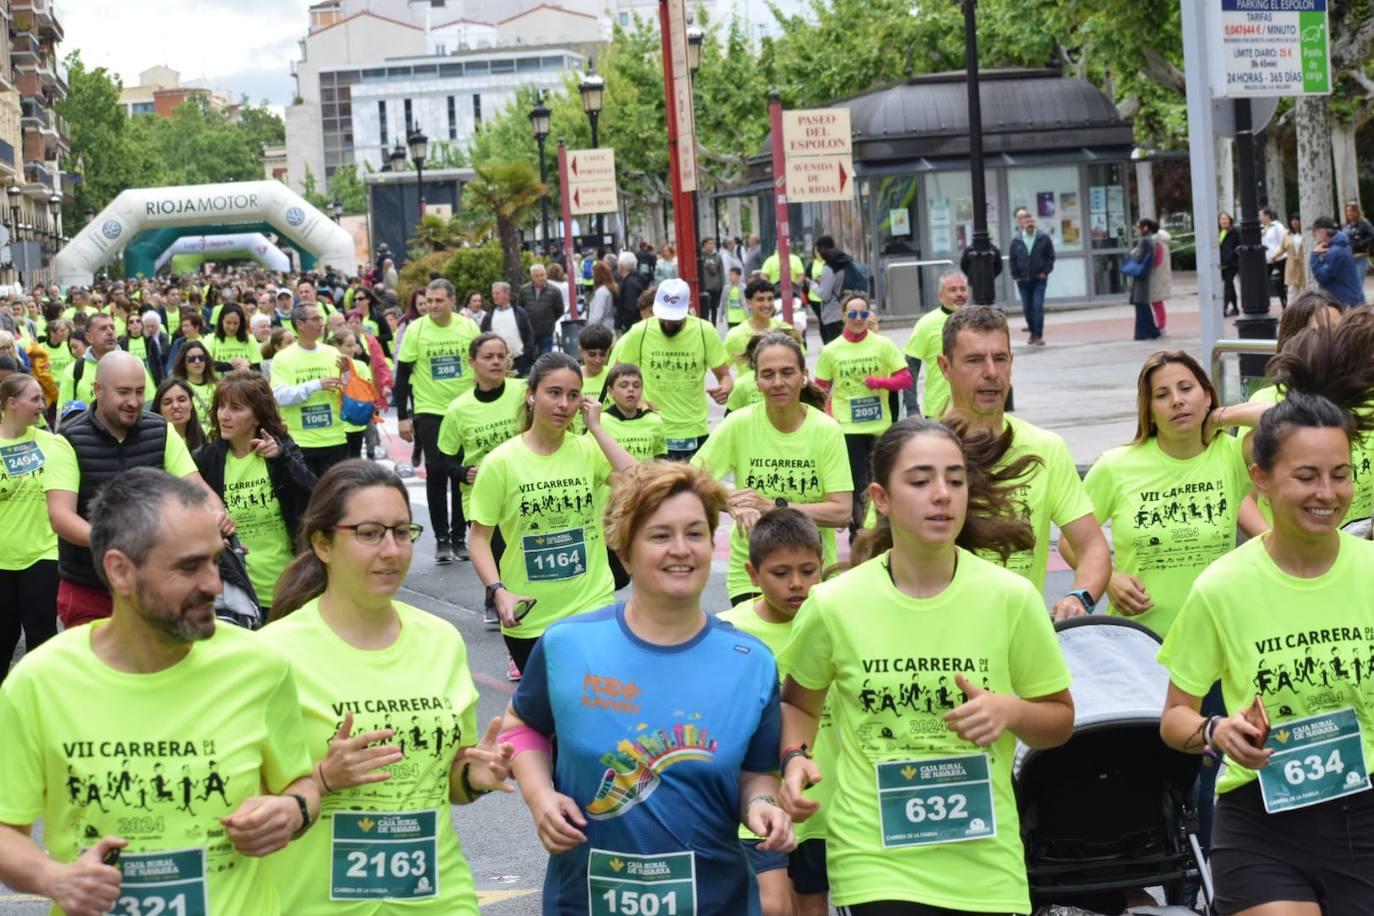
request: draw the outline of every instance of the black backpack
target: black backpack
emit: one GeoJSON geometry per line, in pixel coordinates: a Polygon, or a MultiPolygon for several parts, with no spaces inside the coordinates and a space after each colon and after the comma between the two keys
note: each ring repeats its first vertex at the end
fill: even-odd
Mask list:
{"type": "Polygon", "coordinates": [[[1356,254],[1368,254],[1374,251],[1374,226],[1368,219],[1360,219],[1348,233],[1352,252],[1356,254]]]}

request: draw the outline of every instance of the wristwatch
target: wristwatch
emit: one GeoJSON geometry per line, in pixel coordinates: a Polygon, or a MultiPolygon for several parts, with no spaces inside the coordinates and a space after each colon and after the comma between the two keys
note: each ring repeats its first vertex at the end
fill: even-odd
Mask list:
{"type": "Polygon", "coordinates": [[[487,587],[490,592],[494,594],[497,590],[501,590],[507,588],[499,579],[489,585],[487,587]]]}
{"type": "Polygon", "coordinates": [[[298,805],[302,818],[302,825],[292,836],[293,840],[304,834],[312,825],[309,806],[306,800],[302,795],[294,793],[290,793],[286,796],[294,799],[298,805]]]}
{"type": "Polygon", "coordinates": [[[776,508],[787,508],[791,506],[789,502],[786,498],[778,497],[773,501],[776,508]]]}
{"type": "Polygon", "coordinates": [[[1076,589],[1069,592],[1067,595],[1078,599],[1088,614],[1094,613],[1096,603],[1092,598],[1091,593],[1085,589],[1076,589]]]}

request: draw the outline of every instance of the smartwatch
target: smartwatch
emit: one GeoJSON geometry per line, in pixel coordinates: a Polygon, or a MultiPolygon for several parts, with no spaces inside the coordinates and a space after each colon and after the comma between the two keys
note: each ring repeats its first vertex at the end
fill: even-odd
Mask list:
{"type": "Polygon", "coordinates": [[[789,501],[783,497],[777,497],[774,501],[775,508],[786,508],[790,507],[789,501]]]}
{"type": "Polygon", "coordinates": [[[499,580],[497,580],[486,587],[493,595],[497,590],[501,590],[507,587],[499,580]]]}
{"type": "Polygon", "coordinates": [[[1091,593],[1085,589],[1076,589],[1067,593],[1067,596],[1071,596],[1079,600],[1088,614],[1094,613],[1096,603],[1092,598],[1091,593]]]}

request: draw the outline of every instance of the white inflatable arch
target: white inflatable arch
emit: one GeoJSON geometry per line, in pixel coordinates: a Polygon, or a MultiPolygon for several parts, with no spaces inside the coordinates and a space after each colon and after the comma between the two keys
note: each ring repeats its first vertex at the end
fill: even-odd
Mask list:
{"type": "Polygon", "coordinates": [[[356,275],[357,267],[353,240],[349,233],[281,182],[273,180],[128,190],[119,194],[53,258],[53,274],[62,287],[91,284],[98,269],[116,256],[144,229],[268,222],[281,234],[319,259],[321,269],[332,269],[346,276],[356,275]]]}
{"type": "Polygon", "coordinates": [[[173,243],[158,258],[155,264],[155,270],[159,270],[176,255],[203,254],[212,257],[222,257],[233,254],[246,254],[273,271],[288,272],[292,267],[288,257],[261,233],[237,233],[224,235],[184,236],[173,243]]]}

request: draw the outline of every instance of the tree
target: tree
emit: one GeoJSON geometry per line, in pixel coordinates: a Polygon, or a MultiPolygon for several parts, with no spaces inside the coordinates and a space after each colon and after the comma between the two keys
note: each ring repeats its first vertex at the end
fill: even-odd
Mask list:
{"type": "Polygon", "coordinates": [[[343,207],[343,214],[361,214],[367,212],[367,197],[365,185],[358,173],[356,167],[345,165],[338,166],[329,182],[329,190],[332,197],[339,200],[343,207]]]}
{"type": "Polygon", "coordinates": [[[520,159],[492,159],[475,164],[476,179],[463,187],[464,203],[491,214],[504,255],[507,281],[517,286],[522,280],[522,268],[517,228],[532,215],[546,189],[528,161],[520,159]]]}

